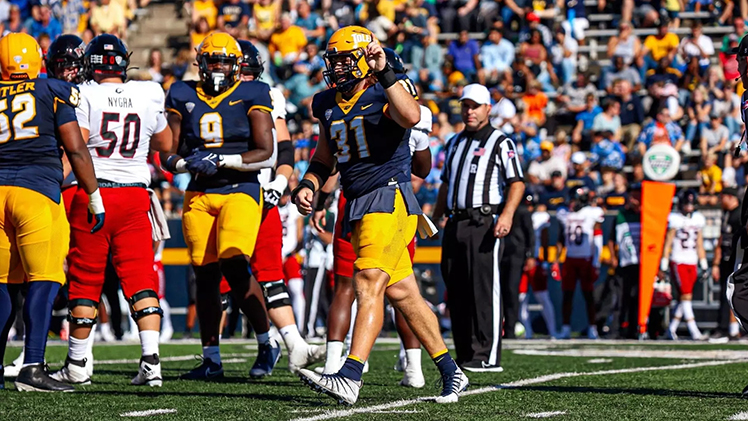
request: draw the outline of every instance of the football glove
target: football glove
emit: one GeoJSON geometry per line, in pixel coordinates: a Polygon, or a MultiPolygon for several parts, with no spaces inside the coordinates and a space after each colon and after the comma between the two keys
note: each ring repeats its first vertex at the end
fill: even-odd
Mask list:
{"type": "Polygon", "coordinates": [[[195,150],[191,155],[184,159],[187,170],[193,173],[211,176],[216,174],[220,165],[221,155],[205,151],[199,151],[195,150]]]}
{"type": "Polygon", "coordinates": [[[276,175],[276,179],[272,181],[263,186],[264,209],[271,209],[276,206],[277,206],[288,184],[288,181],[286,177],[282,175],[276,175]]]}
{"type": "Polygon", "coordinates": [[[91,231],[92,234],[97,232],[103,227],[105,220],[105,211],[103,201],[99,189],[97,189],[89,195],[88,217],[87,218],[89,224],[95,219],[95,224],[91,231]]]}

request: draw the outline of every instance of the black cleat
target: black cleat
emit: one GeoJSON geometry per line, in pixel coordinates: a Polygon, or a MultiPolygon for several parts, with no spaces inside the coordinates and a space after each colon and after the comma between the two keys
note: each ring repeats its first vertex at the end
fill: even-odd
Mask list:
{"type": "Polygon", "coordinates": [[[56,380],[49,376],[47,368],[43,363],[33,365],[22,368],[15,382],[16,389],[20,391],[45,392],[71,392],[75,391],[74,387],[56,380]]]}
{"type": "Polygon", "coordinates": [[[207,381],[221,379],[224,377],[224,372],[221,364],[215,363],[210,359],[197,356],[198,360],[202,363],[193,369],[191,371],[180,376],[180,379],[185,380],[198,380],[207,381]]]}

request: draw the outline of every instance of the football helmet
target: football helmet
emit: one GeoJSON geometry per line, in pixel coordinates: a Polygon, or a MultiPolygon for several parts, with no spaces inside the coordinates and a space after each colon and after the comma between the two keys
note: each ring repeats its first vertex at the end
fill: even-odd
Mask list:
{"type": "Polygon", "coordinates": [[[264,69],[264,64],[259,52],[255,46],[250,41],[244,40],[238,40],[243,56],[241,64],[241,75],[253,75],[255,80],[259,79],[264,69]]]}
{"type": "Polygon", "coordinates": [[[694,190],[690,189],[686,189],[679,192],[678,197],[678,208],[681,213],[685,215],[689,215],[694,212],[697,201],[698,195],[694,190]]]}
{"type": "Polygon", "coordinates": [[[389,48],[383,48],[386,56],[387,62],[392,69],[396,74],[406,74],[406,69],[404,63],[402,59],[393,49],[389,48]]]}
{"type": "Polygon", "coordinates": [[[214,32],[206,37],[197,49],[197,62],[203,89],[208,93],[215,95],[221,94],[239,80],[239,74],[243,56],[241,47],[237,40],[227,33],[219,32],[214,32]]]}
{"type": "Polygon", "coordinates": [[[39,45],[33,37],[24,33],[10,33],[0,39],[0,74],[3,80],[21,80],[37,78],[42,68],[43,54],[39,45]]]}
{"type": "Polygon", "coordinates": [[[349,92],[361,81],[372,73],[365,56],[365,50],[370,43],[374,41],[374,37],[371,31],[363,27],[357,26],[349,26],[338,29],[330,38],[324,55],[326,70],[323,74],[328,86],[334,87],[340,92],[349,92]]]}
{"type": "Polygon", "coordinates": [[[589,204],[590,200],[590,193],[588,189],[584,187],[576,187],[571,192],[571,203],[572,211],[576,212],[580,210],[589,204]]]}
{"type": "Polygon", "coordinates": [[[103,34],[96,37],[90,42],[86,48],[84,56],[84,61],[85,77],[92,80],[94,75],[98,75],[108,77],[119,77],[123,80],[126,79],[126,74],[130,55],[124,42],[115,36],[110,34],[103,34]]]}
{"type": "Polygon", "coordinates": [[[67,81],[76,84],[80,84],[85,80],[84,75],[84,62],[85,45],[82,39],[75,35],[67,34],[59,37],[51,44],[47,52],[46,59],[46,66],[48,77],[67,81]]]}

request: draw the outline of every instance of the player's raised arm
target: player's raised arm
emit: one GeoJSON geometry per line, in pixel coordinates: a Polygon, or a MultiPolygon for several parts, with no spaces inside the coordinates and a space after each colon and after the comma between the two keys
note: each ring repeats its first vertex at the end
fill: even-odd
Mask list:
{"type": "Polygon", "coordinates": [[[393,69],[388,64],[385,53],[381,46],[378,42],[372,42],[367,45],[366,52],[367,62],[373,73],[384,89],[388,100],[388,111],[393,120],[401,126],[405,128],[411,128],[419,124],[421,111],[419,106],[412,93],[408,92],[402,84],[398,82],[397,76],[393,69]]]}

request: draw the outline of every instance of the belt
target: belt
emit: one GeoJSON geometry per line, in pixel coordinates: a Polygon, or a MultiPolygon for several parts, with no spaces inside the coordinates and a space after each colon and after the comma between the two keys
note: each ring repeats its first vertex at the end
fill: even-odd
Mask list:
{"type": "Polygon", "coordinates": [[[503,204],[499,205],[483,205],[479,207],[467,209],[463,209],[449,210],[448,212],[449,216],[459,219],[465,219],[480,215],[484,216],[495,215],[503,208],[503,204]]]}
{"type": "Polygon", "coordinates": [[[133,187],[146,189],[147,185],[143,183],[120,183],[114,182],[107,180],[101,179],[97,179],[98,184],[100,188],[128,188],[133,187]]]}

